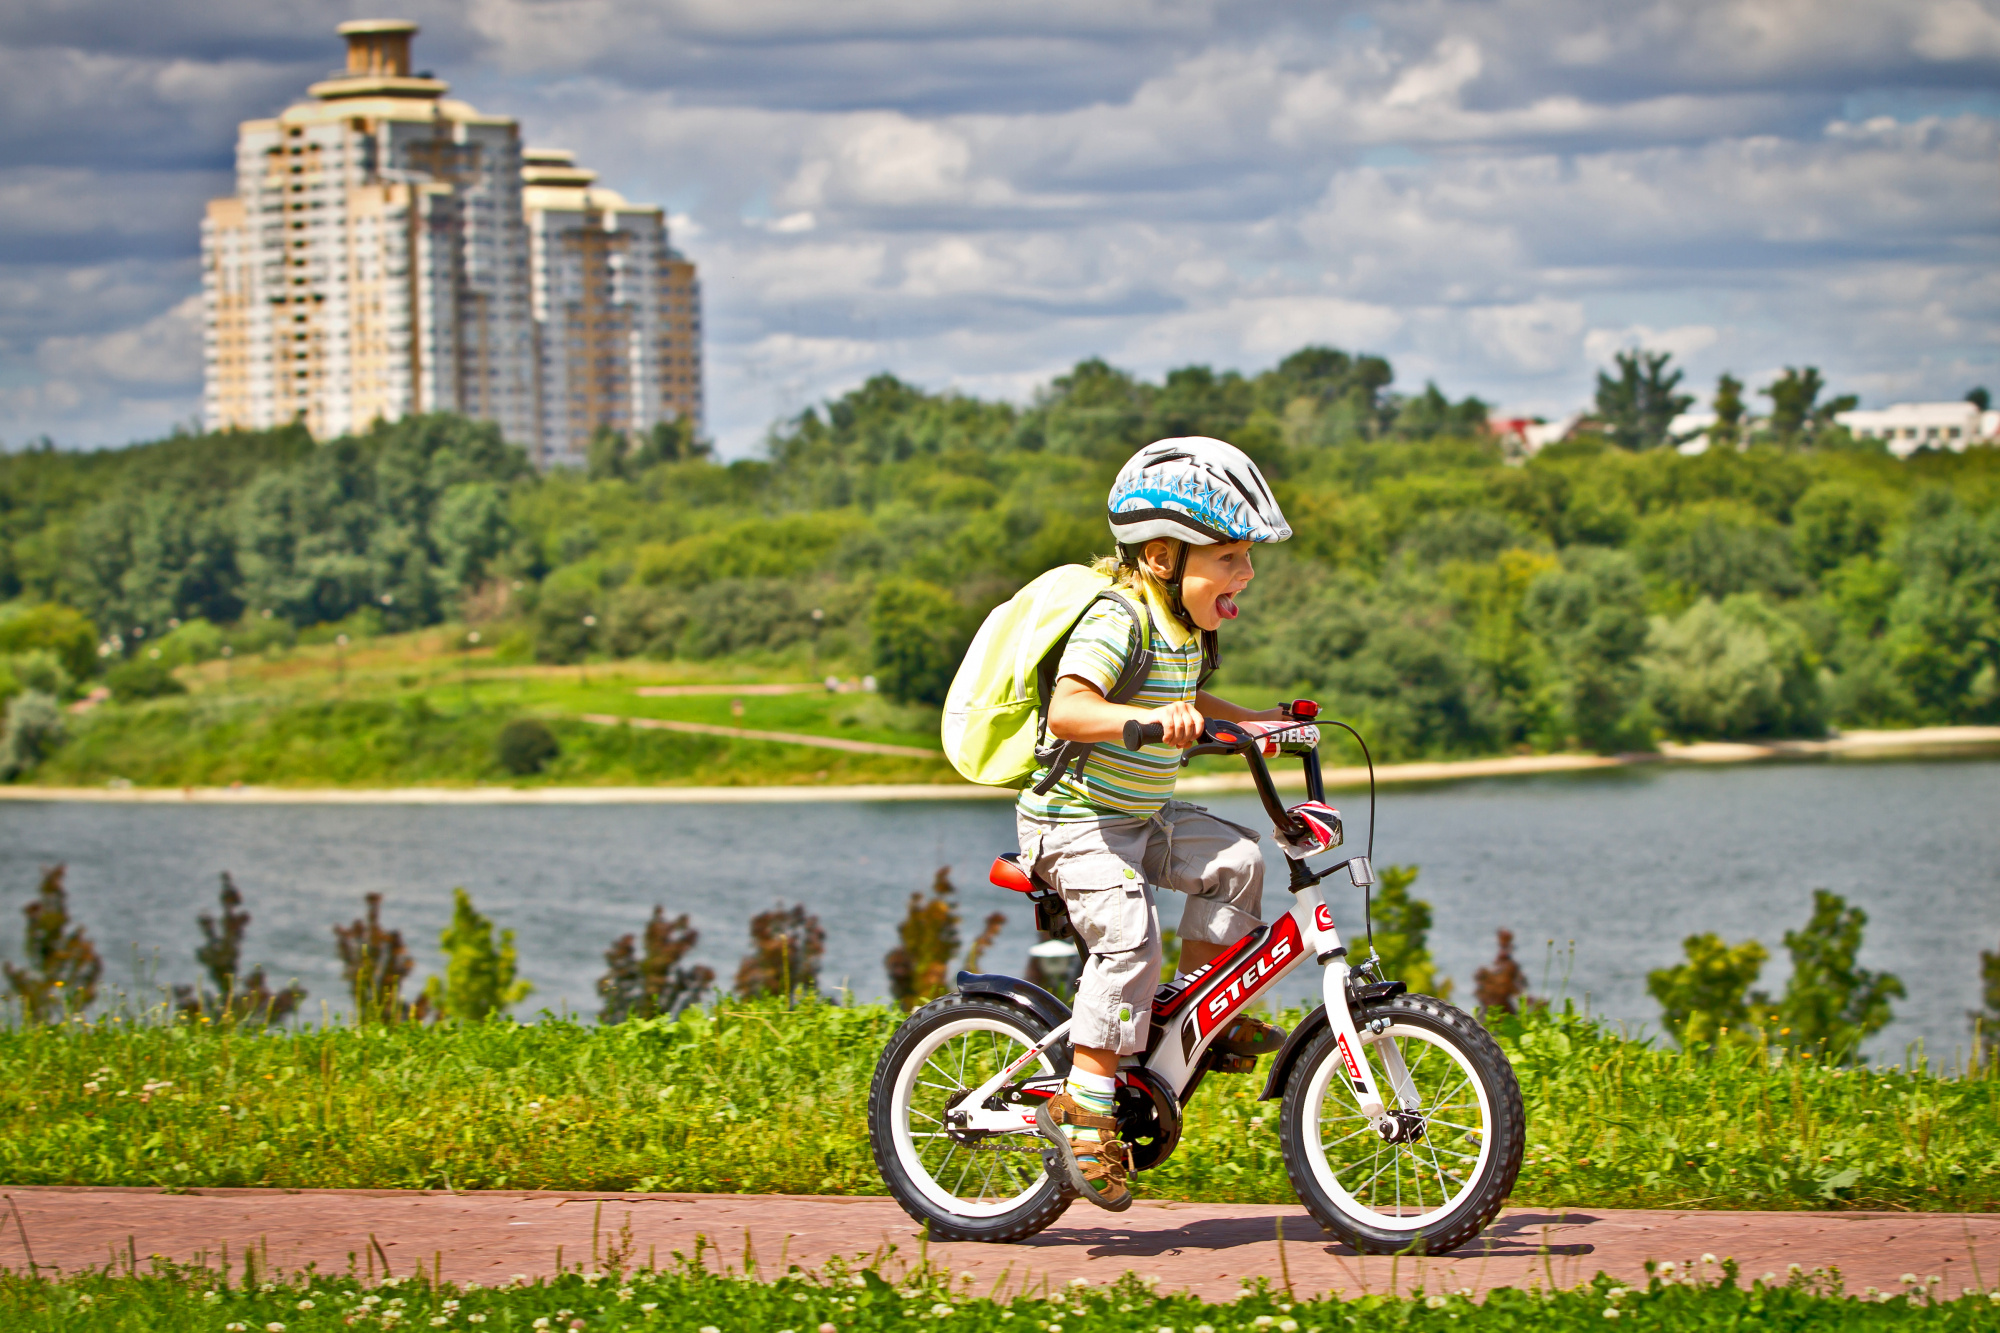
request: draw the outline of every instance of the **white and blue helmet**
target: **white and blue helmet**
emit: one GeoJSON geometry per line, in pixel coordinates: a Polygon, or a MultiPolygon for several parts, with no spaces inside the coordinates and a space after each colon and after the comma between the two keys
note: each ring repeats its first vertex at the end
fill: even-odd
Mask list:
{"type": "Polygon", "coordinates": [[[1236,446],[1210,437],[1182,437],[1158,441],[1142,448],[1120,469],[1108,497],[1109,525],[1121,548],[1134,549],[1155,538],[1171,538],[1199,546],[1246,540],[1258,543],[1283,542],[1293,534],[1257,465],[1236,446]]]}

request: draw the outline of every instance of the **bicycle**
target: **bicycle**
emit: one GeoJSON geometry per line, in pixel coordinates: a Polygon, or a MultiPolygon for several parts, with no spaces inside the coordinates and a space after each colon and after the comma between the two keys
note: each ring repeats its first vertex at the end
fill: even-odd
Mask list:
{"type": "MultiPolygon", "coordinates": [[[[1370,772],[1370,831],[1367,852],[1315,870],[1288,856],[1294,909],[1246,935],[1210,965],[1158,987],[1147,1048],[1120,1069],[1115,1113],[1136,1173],[1156,1168],[1176,1151],[1184,1110],[1221,1055],[1213,1041],[1243,1009],[1311,957],[1323,967],[1323,1000],[1297,1025],[1273,1060],[1260,1099],[1282,1098],[1279,1126],[1286,1170],[1302,1203],[1325,1230],[1362,1253],[1446,1253],[1473,1239],[1495,1216],[1519,1176],[1526,1122],[1518,1084],[1502,1050],[1472,1016],[1381,975],[1379,955],[1354,965],[1317,886],[1342,869],[1365,894],[1373,885],[1374,769],[1364,740],[1345,723],[1333,722],[1360,742],[1370,772]]],[[[1062,1090],[1071,1055],[1068,1006],[1043,988],[1009,975],[958,973],[957,992],[920,1007],[894,1033],[871,1080],[868,1115],[874,1158],[893,1197],[935,1240],[1020,1241],[1050,1226],[1078,1198],[1054,1152],[1036,1133],[1036,1108],[1062,1090]]],[[[1298,699],[1281,722],[1208,722],[1184,756],[1235,754],[1246,758],[1259,797],[1280,834],[1300,834],[1303,824],[1281,804],[1265,758],[1285,754],[1300,758],[1310,799],[1324,802],[1316,703],[1298,699]]],[[[1042,930],[1071,941],[1088,961],[1058,892],[1004,853],[993,863],[991,882],[1027,896],[1042,930]]],[[[1161,726],[1132,721],[1125,727],[1127,748],[1163,739],[1161,726]]]]}

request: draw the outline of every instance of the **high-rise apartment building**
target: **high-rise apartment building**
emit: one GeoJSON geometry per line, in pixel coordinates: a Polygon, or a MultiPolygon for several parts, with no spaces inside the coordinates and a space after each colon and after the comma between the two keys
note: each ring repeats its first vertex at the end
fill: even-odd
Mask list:
{"type": "Polygon", "coordinates": [[[634,207],[555,156],[524,167],[518,124],[446,97],[447,84],[410,66],[414,22],[371,20],[342,24],[348,63],[276,118],[243,122],[238,136],[236,196],[211,202],[201,231],[206,314],[204,415],[209,427],[268,427],[301,418],[316,438],[328,438],[413,412],[455,411],[496,422],[507,440],[527,446],[545,463],[580,460],[582,443],[600,423],[636,433],[665,418],[701,418],[698,291],[692,265],[669,249],[661,210],[634,207]]]}
{"type": "Polygon", "coordinates": [[[523,198],[529,241],[531,299],[537,337],[540,444],[543,464],[581,463],[592,432],[606,426],[632,437],[660,422],[686,418],[699,428],[701,417],[699,293],[693,266],[670,247],[667,221],[661,207],[630,203],[615,191],[595,185],[596,173],[578,166],[571,152],[532,148],[525,153],[523,198]]]}

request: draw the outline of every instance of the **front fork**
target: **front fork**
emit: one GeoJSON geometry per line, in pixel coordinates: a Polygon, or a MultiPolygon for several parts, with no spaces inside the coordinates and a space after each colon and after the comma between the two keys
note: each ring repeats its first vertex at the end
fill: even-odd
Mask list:
{"type": "Polygon", "coordinates": [[[1322,963],[1323,997],[1343,1075],[1360,1110],[1380,1132],[1392,1131],[1385,1097],[1363,1053],[1365,1045],[1375,1044],[1400,1109],[1413,1112],[1421,1107],[1396,1041],[1382,1036],[1381,1025],[1364,1034],[1349,1003],[1351,968],[1346,948],[1315,886],[1299,892],[1312,914],[1318,960],[1322,963]]]}

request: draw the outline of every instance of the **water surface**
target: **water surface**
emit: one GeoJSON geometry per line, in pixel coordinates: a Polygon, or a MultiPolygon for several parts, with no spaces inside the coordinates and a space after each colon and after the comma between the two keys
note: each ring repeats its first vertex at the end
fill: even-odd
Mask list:
{"type": "MultiPolygon", "coordinates": [[[[698,956],[729,980],[747,945],[747,918],[778,902],[807,904],[827,929],[824,981],[872,998],[886,991],[882,966],[910,892],[926,887],[938,865],[952,866],[970,936],[988,911],[1007,910],[1011,922],[989,965],[1017,970],[1032,939],[1031,915],[1016,896],[985,884],[985,865],[1012,840],[1011,806],[995,801],[771,805],[457,807],[0,803],[0,902],[26,903],[41,864],[67,861],[72,905],[107,959],[106,984],[129,993],[197,977],[198,913],[214,911],[218,871],[232,871],[254,916],[245,959],[307,986],[313,1011],[341,994],[331,926],[358,916],[364,892],[384,893],[386,923],[401,930],[427,973],[458,884],[499,924],[516,930],[522,971],[538,988],[520,1013],[546,1008],[594,1014],[604,951],[615,936],[641,928],[654,903],[688,914],[703,934],[698,956]]],[[[1892,1056],[1920,1038],[1935,1055],[1966,1046],[1966,1011],[1978,1003],[1978,951],[2000,948],[2000,760],[1646,768],[1384,789],[1376,863],[1422,865],[1416,893],[1434,906],[1431,950],[1463,1002],[1501,927],[1513,930],[1538,990],[1566,992],[1619,1020],[1657,1025],[1658,1007],[1645,992],[1645,972],[1678,960],[1682,936],[1705,931],[1761,940],[1773,955],[1760,984],[1777,993],[1790,969],[1781,938],[1806,920],[1814,887],[1831,888],[1870,914],[1862,965],[1899,973],[1911,992],[1871,1051],[1892,1056]]],[[[1366,794],[1339,793],[1354,850],[1366,841],[1366,794]]],[[[1360,896],[1342,883],[1329,896],[1344,931],[1359,934],[1360,896]]],[[[1254,827],[1264,822],[1252,797],[1210,799],[1215,810],[1254,827]]],[[[1274,852],[1266,917],[1288,908],[1274,852]]],[[[19,961],[19,928],[5,924],[0,956],[19,961]]],[[[1303,969],[1287,983],[1293,996],[1316,984],[1303,969]]]]}

